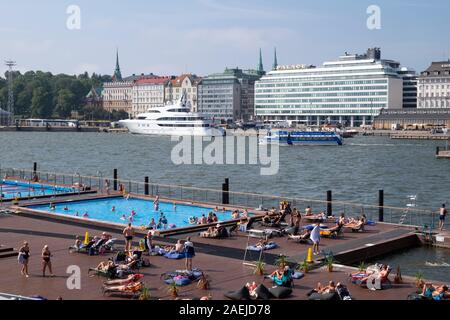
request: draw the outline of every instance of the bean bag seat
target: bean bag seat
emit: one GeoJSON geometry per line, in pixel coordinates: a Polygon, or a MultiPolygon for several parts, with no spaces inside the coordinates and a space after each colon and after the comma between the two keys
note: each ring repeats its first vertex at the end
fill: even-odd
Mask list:
{"type": "Polygon", "coordinates": [[[407,300],[430,300],[432,299],[428,299],[422,295],[417,293],[412,293],[407,296],[407,300]]]}
{"type": "Polygon", "coordinates": [[[323,294],[315,292],[316,293],[312,293],[309,297],[309,300],[340,300],[340,299],[337,293],[327,293],[323,294]]]}
{"type": "Polygon", "coordinates": [[[185,258],[185,253],[171,252],[172,253],[167,253],[163,256],[169,259],[181,259],[185,258]]]}
{"type": "MultiPolygon", "coordinates": [[[[304,229],[311,231],[314,229],[315,225],[313,224],[314,225],[309,225],[304,227],[304,229]]],[[[322,228],[326,228],[328,227],[324,224],[322,224],[321,223],[320,228],[324,229],[322,228]]]]}
{"type": "Polygon", "coordinates": [[[256,295],[256,299],[267,300],[268,300],[273,297],[273,296],[269,290],[262,284],[260,284],[254,291],[254,292],[256,295]]]}
{"type": "Polygon", "coordinates": [[[189,277],[183,276],[177,276],[173,278],[174,281],[177,286],[184,286],[189,285],[192,281],[189,277]]]}
{"type": "Polygon", "coordinates": [[[372,226],[376,225],[376,222],[371,220],[368,220],[366,223],[367,225],[372,226]]]}
{"type": "Polygon", "coordinates": [[[295,272],[292,274],[292,278],[295,279],[302,279],[304,277],[304,273],[300,272],[295,272]]]}
{"type": "Polygon", "coordinates": [[[268,289],[271,294],[276,298],[278,299],[282,299],[286,298],[292,294],[292,289],[285,287],[280,286],[276,286],[268,289]]]}
{"type": "Polygon", "coordinates": [[[250,300],[250,294],[248,289],[245,286],[239,290],[225,293],[224,296],[229,299],[234,300],[250,300]]]}

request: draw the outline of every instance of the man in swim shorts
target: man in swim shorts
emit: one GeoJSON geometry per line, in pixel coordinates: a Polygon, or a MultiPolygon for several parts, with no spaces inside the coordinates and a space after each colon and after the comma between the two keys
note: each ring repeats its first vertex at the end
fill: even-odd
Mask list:
{"type": "Polygon", "coordinates": [[[131,225],[131,223],[128,223],[128,226],[123,230],[123,234],[125,238],[125,251],[131,251],[132,239],[133,239],[134,231],[131,225]]]}

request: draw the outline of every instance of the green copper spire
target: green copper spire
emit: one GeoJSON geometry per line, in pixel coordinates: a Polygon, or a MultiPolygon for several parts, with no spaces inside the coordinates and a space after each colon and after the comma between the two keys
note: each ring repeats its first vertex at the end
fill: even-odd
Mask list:
{"type": "Polygon", "coordinates": [[[257,70],[259,74],[260,72],[261,74],[264,73],[264,70],[262,56],[262,52],[260,48],[259,57],[259,62],[257,70]]]}
{"type": "Polygon", "coordinates": [[[274,49],[274,62],[272,68],[272,70],[276,70],[278,66],[277,58],[277,54],[276,47],[274,49]]]}
{"type": "Polygon", "coordinates": [[[119,60],[118,50],[117,48],[116,55],[116,65],[113,77],[114,82],[115,81],[122,81],[122,77],[120,69],[119,60]]]}

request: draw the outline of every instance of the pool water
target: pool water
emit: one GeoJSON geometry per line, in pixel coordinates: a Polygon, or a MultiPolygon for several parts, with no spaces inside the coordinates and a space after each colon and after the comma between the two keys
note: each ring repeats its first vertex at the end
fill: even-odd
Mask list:
{"type": "Polygon", "coordinates": [[[72,188],[56,186],[52,186],[44,185],[37,183],[29,183],[16,181],[0,180],[0,190],[1,194],[4,199],[12,199],[16,197],[21,198],[35,197],[38,196],[51,195],[65,193],[75,192],[76,190],[72,188]]]}
{"type": "MultiPolygon", "coordinates": [[[[152,217],[157,224],[162,211],[168,222],[168,227],[177,228],[189,226],[189,218],[193,216],[200,217],[204,213],[206,217],[209,212],[213,211],[213,208],[207,208],[191,205],[187,205],[177,204],[175,209],[172,203],[160,201],[158,211],[155,210],[153,201],[133,198],[128,199],[121,197],[116,197],[112,198],[108,198],[62,203],[57,203],[55,209],[51,210],[49,204],[30,206],[27,208],[43,211],[50,213],[56,213],[64,215],[82,217],[85,213],[89,214],[86,218],[99,221],[107,222],[111,222],[124,225],[130,222],[135,226],[148,226],[152,217]],[[135,216],[131,215],[134,210],[135,216]],[[67,210],[63,210],[67,206],[67,210]],[[132,221],[128,220],[132,217],[132,221]],[[111,210],[115,207],[114,211],[111,210]]],[[[224,221],[231,220],[232,211],[220,211],[215,213],[220,221],[224,221]]]]}

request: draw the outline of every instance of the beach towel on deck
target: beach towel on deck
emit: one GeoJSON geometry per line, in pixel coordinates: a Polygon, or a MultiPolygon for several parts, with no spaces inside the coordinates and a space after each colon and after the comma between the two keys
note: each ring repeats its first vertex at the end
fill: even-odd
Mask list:
{"type": "Polygon", "coordinates": [[[186,253],[170,252],[171,253],[167,253],[163,256],[169,259],[182,259],[186,257],[185,254],[186,253]]]}

